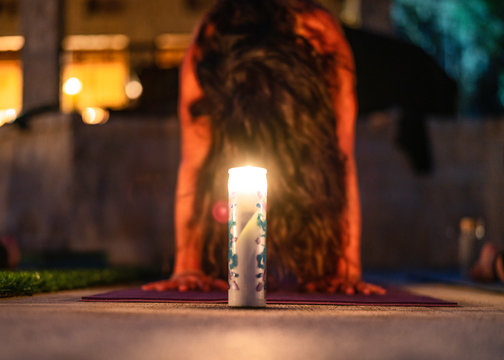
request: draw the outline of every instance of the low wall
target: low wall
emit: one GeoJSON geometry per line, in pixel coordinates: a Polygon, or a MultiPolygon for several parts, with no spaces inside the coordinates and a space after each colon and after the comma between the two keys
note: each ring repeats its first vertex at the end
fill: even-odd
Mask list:
{"type": "Polygon", "coordinates": [[[137,118],[129,116],[124,119],[117,119],[102,126],[87,126],[77,122],[74,128],[74,200],[72,248],[79,250],[106,249],[113,264],[141,264],[145,265],[167,263],[173,248],[173,206],[179,155],[179,133],[177,119],[147,118],[137,118]]]}
{"type": "MultiPolygon", "coordinates": [[[[179,131],[176,119],[151,116],[114,114],[106,125],[88,126],[69,116],[49,114],[32,120],[30,131],[22,131],[12,126],[0,127],[0,233],[10,233],[18,237],[23,251],[38,250],[106,251],[112,264],[145,265],[169,264],[173,252],[173,204],[179,153],[179,131]]],[[[361,121],[357,127],[356,154],[361,192],[363,223],[362,254],[364,266],[378,268],[452,267],[456,265],[459,220],[465,216],[480,217],[485,220],[488,239],[504,247],[504,121],[430,121],[429,126],[436,165],[435,173],[426,177],[419,177],[411,169],[405,157],[394,145],[395,123],[392,117],[383,117],[380,121],[361,121]]]]}
{"type": "Polygon", "coordinates": [[[456,266],[457,261],[459,226],[460,219],[465,216],[481,218],[485,221],[487,238],[504,248],[504,121],[429,121],[429,128],[435,164],[434,174],[423,177],[415,175],[403,154],[394,145],[395,123],[391,117],[382,121],[359,122],[357,130],[356,157],[358,163],[363,219],[362,255],[364,264],[370,267],[407,267],[411,268],[426,267],[443,268],[456,266]]]}
{"type": "Polygon", "coordinates": [[[36,121],[32,122],[29,130],[21,130],[15,126],[5,126],[0,129],[0,234],[7,233],[14,234],[18,239],[22,248],[35,250],[48,249],[58,249],[67,246],[69,241],[68,224],[71,220],[69,216],[72,206],[71,197],[72,175],[72,149],[71,126],[69,116],[48,114],[39,116],[36,121]]]}
{"type": "Polygon", "coordinates": [[[178,161],[178,125],[176,120],[156,117],[114,114],[109,122],[103,125],[87,126],[71,116],[53,114],[35,118],[31,121],[29,130],[21,130],[15,126],[0,127],[0,234],[7,233],[15,235],[24,251],[106,251],[111,263],[119,265],[145,265],[167,263],[173,251],[173,202],[178,161]]]}

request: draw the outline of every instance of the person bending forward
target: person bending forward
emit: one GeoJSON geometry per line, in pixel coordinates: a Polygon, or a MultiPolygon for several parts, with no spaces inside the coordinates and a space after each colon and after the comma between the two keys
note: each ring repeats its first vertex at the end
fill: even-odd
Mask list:
{"type": "Polygon", "coordinates": [[[227,168],[249,164],[268,168],[268,281],[279,284],[283,278],[294,277],[303,290],[354,293],[385,293],[383,288],[362,281],[360,255],[360,210],[354,150],[354,129],[357,108],[353,57],[340,25],[326,10],[309,0],[219,0],[209,12],[197,29],[192,43],[186,53],[181,68],[179,110],[181,129],[181,160],[178,176],[175,210],[176,243],[175,268],[170,279],[144,285],[144,289],[166,290],[227,289],[227,282],[219,279],[227,276],[227,226],[218,214],[226,213],[226,190],[227,168]]]}

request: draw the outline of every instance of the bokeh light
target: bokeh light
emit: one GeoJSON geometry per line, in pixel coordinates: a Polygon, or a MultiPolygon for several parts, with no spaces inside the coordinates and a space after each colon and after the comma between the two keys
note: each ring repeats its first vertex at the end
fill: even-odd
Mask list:
{"type": "Polygon", "coordinates": [[[16,119],[17,115],[17,111],[14,109],[0,109],[0,127],[4,125],[5,124],[13,122],[16,119]]]}
{"type": "Polygon", "coordinates": [[[139,80],[131,80],[126,84],[125,88],[125,92],[127,96],[130,100],[134,100],[139,98],[141,95],[143,91],[143,87],[139,80]]]}
{"type": "Polygon", "coordinates": [[[105,109],[94,107],[86,107],[81,113],[82,119],[84,123],[91,125],[103,124],[107,122],[109,118],[109,111],[105,109]]]}
{"type": "Polygon", "coordinates": [[[63,86],[63,92],[68,95],[76,95],[81,92],[82,88],[82,83],[79,79],[75,77],[72,77],[65,81],[65,82],[63,86]]]}

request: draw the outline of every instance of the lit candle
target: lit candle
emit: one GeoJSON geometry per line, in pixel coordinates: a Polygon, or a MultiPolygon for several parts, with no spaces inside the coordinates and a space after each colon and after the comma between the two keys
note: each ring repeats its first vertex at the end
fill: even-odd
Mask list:
{"type": "Polygon", "coordinates": [[[234,307],[262,307],[266,305],[265,299],[266,273],[266,214],[267,190],[266,169],[249,166],[230,169],[228,186],[229,198],[229,219],[228,223],[229,231],[228,239],[229,243],[228,259],[229,273],[228,279],[229,283],[228,298],[228,305],[234,307]]]}

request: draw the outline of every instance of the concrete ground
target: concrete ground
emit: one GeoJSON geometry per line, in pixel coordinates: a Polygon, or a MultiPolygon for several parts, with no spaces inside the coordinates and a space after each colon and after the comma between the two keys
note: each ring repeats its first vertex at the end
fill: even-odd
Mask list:
{"type": "Polygon", "coordinates": [[[504,295],[454,286],[424,284],[406,286],[410,291],[460,303],[459,308],[299,305],[274,305],[261,310],[230,309],[224,305],[144,303],[92,303],[79,301],[82,296],[110,290],[99,288],[4,299],[0,299],[0,359],[220,359],[309,359],[504,359],[504,295]]]}

